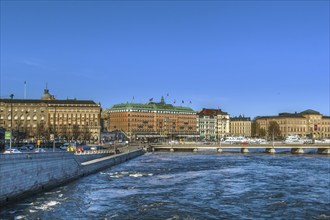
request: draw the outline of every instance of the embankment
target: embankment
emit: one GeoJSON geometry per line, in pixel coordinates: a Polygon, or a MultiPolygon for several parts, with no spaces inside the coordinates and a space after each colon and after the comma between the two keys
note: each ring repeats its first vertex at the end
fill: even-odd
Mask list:
{"type": "Polygon", "coordinates": [[[32,154],[0,154],[0,206],[2,206],[18,200],[32,195],[41,191],[47,190],[66,183],[81,177],[121,163],[133,158],[137,157],[143,154],[143,149],[117,155],[102,154],[90,155],[75,155],[74,153],[64,152],[59,152],[32,154]]]}

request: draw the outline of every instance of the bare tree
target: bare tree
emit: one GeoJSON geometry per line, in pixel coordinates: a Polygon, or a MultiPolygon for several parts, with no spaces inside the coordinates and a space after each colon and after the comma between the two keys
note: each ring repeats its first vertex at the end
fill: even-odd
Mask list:
{"type": "Polygon", "coordinates": [[[37,136],[40,138],[45,138],[46,136],[46,130],[45,123],[43,122],[39,122],[37,125],[37,136]]]}
{"type": "Polygon", "coordinates": [[[76,124],[72,126],[72,135],[74,139],[74,140],[78,140],[78,138],[80,135],[80,130],[78,125],[76,124]]]}
{"type": "Polygon", "coordinates": [[[83,132],[82,130],[83,138],[85,141],[89,141],[91,137],[91,133],[88,126],[87,125],[83,126],[83,132]]]}
{"type": "Polygon", "coordinates": [[[281,133],[279,124],[275,121],[271,121],[269,124],[267,131],[267,135],[269,138],[272,137],[276,139],[281,137],[281,133]]]}

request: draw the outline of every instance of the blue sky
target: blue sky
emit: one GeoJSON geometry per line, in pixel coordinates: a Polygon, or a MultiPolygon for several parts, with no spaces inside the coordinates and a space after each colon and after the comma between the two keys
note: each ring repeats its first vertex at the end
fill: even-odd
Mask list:
{"type": "Polygon", "coordinates": [[[274,115],[280,112],[298,112],[310,108],[330,116],[329,104],[329,1],[317,1],[312,1],[1,1],[1,68],[0,95],[4,98],[13,93],[15,98],[24,98],[24,81],[27,81],[27,98],[34,99],[40,98],[47,83],[51,93],[58,99],[74,98],[101,102],[102,108],[108,108],[115,104],[126,102],[146,102],[151,98],[158,102],[162,94],[170,104],[176,99],[176,105],[181,105],[183,100],[185,105],[197,110],[204,108],[220,108],[234,116],[241,114],[252,117],[259,115],[274,115]]]}

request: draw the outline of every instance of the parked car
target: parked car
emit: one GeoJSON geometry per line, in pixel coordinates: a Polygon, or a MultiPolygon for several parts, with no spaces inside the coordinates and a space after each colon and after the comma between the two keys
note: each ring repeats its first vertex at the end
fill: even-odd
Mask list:
{"type": "Polygon", "coordinates": [[[39,148],[37,149],[32,152],[37,153],[44,153],[47,151],[42,148],[39,148]]]}
{"type": "Polygon", "coordinates": [[[65,143],[59,147],[61,148],[60,149],[64,150],[68,149],[66,148],[71,144],[69,143],[65,143]]]}
{"type": "Polygon", "coordinates": [[[170,140],[169,143],[170,145],[179,144],[179,142],[175,140],[170,140]]]}
{"type": "Polygon", "coordinates": [[[82,145],[80,143],[76,142],[69,142],[71,143],[68,142],[66,143],[64,143],[61,147],[60,145],[60,149],[65,150],[67,150],[68,145],[69,146],[74,148],[74,150],[75,150],[77,146],[82,145]]]}
{"type": "Polygon", "coordinates": [[[105,148],[101,146],[91,146],[91,150],[101,150],[105,148]]]}
{"type": "Polygon", "coordinates": [[[19,150],[33,150],[35,148],[34,145],[30,144],[26,144],[28,145],[24,145],[20,147],[19,146],[19,150]]]}
{"type": "Polygon", "coordinates": [[[76,147],[76,152],[82,152],[86,151],[91,150],[91,147],[86,145],[82,146],[80,146],[76,147]]]}
{"type": "Polygon", "coordinates": [[[23,146],[17,148],[20,150],[28,150],[28,147],[23,145],[23,146]]]}
{"type": "Polygon", "coordinates": [[[19,153],[23,153],[17,149],[12,148],[12,149],[5,150],[4,153],[4,154],[8,154],[19,153]]]}

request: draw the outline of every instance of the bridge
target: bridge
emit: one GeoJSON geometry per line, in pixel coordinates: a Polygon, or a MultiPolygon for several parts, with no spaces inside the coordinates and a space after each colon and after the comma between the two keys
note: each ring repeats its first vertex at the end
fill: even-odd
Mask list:
{"type": "Polygon", "coordinates": [[[168,151],[172,152],[179,151],[183,151],[200,152],[211,151],[220,153],[225,150],[234,149],[240,149],[240,153],[249,153],[249,149],[263,149],[266,153],[270,153],[275,154],[277,149],[290,149],[291,153],[298,154],[303,154],[305,149],[317,149],[318,154],[330,154],[330,144],[306,144],[302,145],[294,144],[278,144],[274,145],[270,144],[255,145],[241,144],[213,144],[209,145],[201,144],[184,144],[162,145],[155,145],[151,144],[150,146],[153,152],[158,151],[168,151]]]}

